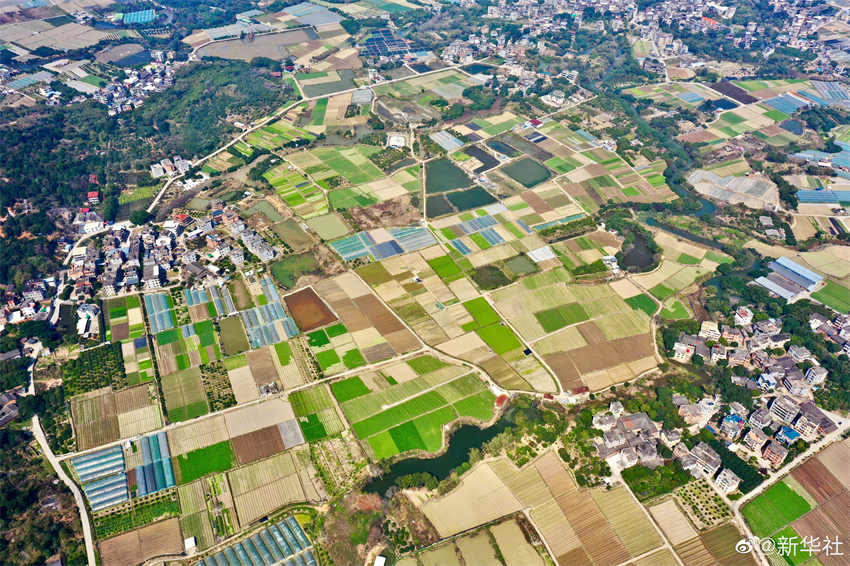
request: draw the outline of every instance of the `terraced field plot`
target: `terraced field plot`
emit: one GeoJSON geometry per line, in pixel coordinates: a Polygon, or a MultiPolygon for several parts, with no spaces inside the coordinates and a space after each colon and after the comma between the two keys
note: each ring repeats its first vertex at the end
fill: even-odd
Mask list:
{"type": "Polygon", "coordinates": [[[160,375],[165,376],[173,373],[221,359],[222,355],[212,321],[201,322],[167,330],[159,333],[154,337],[160,375]]]}
{"type": "Polygon", "coordinates": [[[353,185],[368,183],[384,178],[385,174],[369,160],[369,156],[379,152],[382,148],[376,146],[362,145],[356,145],[352,147],[323,147],[288,155],[287,159],[318,182],[333,177],[340,176],[353,185]]]}
{"type": "Polygon", "coordinates": [[[103,301],[103,308],[104,316],[107,326],[106,339],[113,342],[124,342],[142,337],[145,333],[145,325],[139,297],[135,294],[130,296],[113,298],[103,301]]]}
{"type": "Polygon", "coordinates": [[[663,250],[663,258],[660,267],[651,273],[635,276],[635,281],[642,287],[648,289],[658,299],[662,301],[687,288],[699,278],[709,273],[714,272],[720,263],[728,262],[729,257],[719,252],[710,250],[679,238],[662,230],[656,230],[653,237],[663,250]]]}
{"type": "Polygon", "coordinates": [[[327,303],[332,311],[338,314],[342,325],[328,328],[325,338],[315,340],[316,347],[321,349],[326,339],[330,342],[329,346],[337,352],[330,354],[327,348],[316,354],[320,364],[325,370],[352,369],[368,363],[375,363],[412,350],[419,346],[419,341],[358,277],[351,273],[346,273],[330,279],[326,279],[316,284],[316,291],[327,303]],[[343,365],[335,367],[339,362],[343,365]]]}
{"type": "Polygon", "coordinates": [[[373,89],[377,96],[386,95],[401,99],[412,99],[421,97],[423,89],[427,92],[452,101],[461,99],[463,90],[467,87],[477,84],[475,80],[455,70],[446,70],[445,72],[430,74],[426,76],[414,77],[404,81],[399,81],[384,85],[379,85],[373,89]]]}
{"type": "Polygon", "coordinates": [[[163,425],[156,388],[153,384],[146,384],[115,391],[107,387],[72,397],[70,403],[78,451],[84,450],[123,438],[126,438],[154,430],[163,425]]]}
{"type": "Polygon", "coordinates": [[[475,375],[458,376],[465,372],[464,368],[442,365],[419,375],[411,364],[400,362],[381,370],[381,376],[369,375],[363,380],[341,382],[345,385],[335,385],[333,391],[357,437],[366,440],[375,458],[381,460],[410,450],[437,451],[443,446],[443,428],[463,415],[486,422],[493,417],[495,397],[475,375]]]}
{"type": "Polygon", "coordinates": [[[308,218],[327,213],[328,209],[326,197],[321,189],[296,170],[292,169],[288,163],[284,162],[279,165],[267,171],[263,176],[272,186],[285,203],[293,209],[297,215],[303,218],[308,218]]]}
{"type": "Polygon", "coordinates": [[[336,411],[333,400],[326,385],[318,385],[312,388],[295,392],[289,398],[305,439],[309,442],[320,440],[342,431],[344,427],[343,423],[336,411]]]}
{"type": "Polygon", "coordinates": [[[153,361],[147,335],[136,338],[121,343],[121,349],[126,377],[126,381],[128,385],[134,385],[151,381],[154,379],[153,361]]]}
{"type": "Polygon", "coordinates": [[[555,385],[551,377],[535,357],[527,355],[510,329],[497,323],[486,326],[472,326],[473,318],[459,301],[473,299],[477,294],[475,288],[456,262],[435,246],[414,253],[397,256],[360,269],[359,273],[406,323],[428,344],[438,347],[447,353],[480,365],[502,386],[512,389],[533,389],[551,392],[555,385]],[[413,273],[417,274],[419,281],[410,280],[413,273]]]}
{"type": "Polygon", "coordinates": [[[191,419],[204,414],[209,410],[199,368],[192,368],[162,376],[161,383],[163,391],[165,404],[165,410],[170,421],[174,422],[191,419]]]}
{"type": "Polygon", "coordinates": [[[526,340],[530,341],[534,350],[543,357],[556,374],[563,388],[569,390],[585,387],[596,390],[630,379],[655,365],[654,351],[649,334],[649,317],[642,311],[633,310],[609,285],[565,286],[564,282],[569,280],[569,274],[562,268],[527,277],[520,285],[492,293],[498,309],[526,340]]]}
{"type": "MultiPolygon", "coordinates": [[[[662,546],[662,540],[639,506],[623,487],[611,491],[579,489],[554,452],[547,451],[520,470],[505,458],[477,465],[465,475],[460,485],[446,495],[429,500],[420,506],[440,535],[445,537],[510,514],[522,508],[530,509],[530,517],[560,566],[579,564],[618,564],[662,546]]],[[[494,528],[494,535],[507,560],[509,556],[514,564],[528,563],[532,556],[520,557],[521,546],[512,550],[511,540],[521,544],[515,534],[500,525],[494,528]]]]}
{"type": "Polygon", "coordinates": [[[244,138],[248,144],[270,151],[281,148],[288,143],[300,140],[307,140],[311,141],[315,139],[315,135],[307,131],[297,127],[285,120],[280,120],[253,132],[244,138]]]}

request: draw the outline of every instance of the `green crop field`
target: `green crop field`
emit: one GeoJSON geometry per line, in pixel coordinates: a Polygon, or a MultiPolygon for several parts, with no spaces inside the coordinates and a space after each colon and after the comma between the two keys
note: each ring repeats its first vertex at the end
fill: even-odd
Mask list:
{"type": "Polygon", "coordinates": [[[680,301],[676,301],[668,308],[664,308],[661,312],[661,316],[666,319],[671,320],[678,320],[682,319],[689,318],[689,314],[687,310],[684,306],[680,301]]]}
{"type": "Polygon", "coordinates": [[[487,301],[482,296],[463,303],[463,305],[479,326],[486,326],[495,323],[500,322],[501,318],[487,301]]]}
{"type": "Polygon", "coordinates": [[[358,438],[365,438],[422,414],[437,409],[447,403],[437,392],[430,391],[406,401],[353,424],[353,429],[358,438]]]}
{"type": "Polygon", "coordinates": [[[839,312],[844,313],[850,312],[850,289],[831,281],[827,280],[824,288],[812,294],[814,298],[839,312]]]}
{"type": "Polygon", "coordinates": [[[292,353],[291,348],[287,342],[282,342],[274,345],[275,350],[279,360],[282,366],[288,365],[292,357],[292,353]]]}
{"type": "Polygon", "coordinates": [[[320,440],[343,430],[343,425],[337,414],[332,397],[325,385],[319,385],[310,389],[297,391],[290,395],[289,400],[297,417],[305,439],[309,442],[320,440]]]}
{"type": "Polygon", "coordinates": [[[319,267],[314,255],[305,253],[306,254],[291,255],[271,265],[271,271],[274,278],[282,285],[287,288],[293,288],[298,277],[315,272],[319,267]]]}
{"type": "Polygon", "coordinates": [[[696,265],[700,263],[701,259],[692,256],[684,253],[683,253],[677,258],[678,263],[689,265],[696,265]]]}
{"type": "Polygon", "coordinates": [[[743,507],[743,514],[752,528],[755,535],[761,537],[768,537],[782,527],[795,520],[811,510],[811,506],[807,501],[784,482],[780,481],[743,507]]]}
{"type": "Polygon", "coordinates": [[[546,333],[550,333],[563,327],[585,321],[590,318],[580,303],[570,303],[535,313],[535,316],[546,333]]]}
{"type": "Polygon", "coordinates": [[[234,355],[245,351],[250,348],[241,318],[238,316],[224,318],[219,320],[220,334],[222,342],[222,346],[227,355],[234,355]]]}
{"type": "Polygon", "coordinates": [[[521,348],[522,344],[518,338],[509,327],[498,324],[494,324],[483,328],[476,329],[476,332],[482,340],[486,343],[499,355],[521,348]]]}
{"type": "Polygon", "coordinates": [[[644,294],[640,294],[623,300],[633,309],[636,310],[640,310],[651,316],[655,313],[657,306],[650,296],[644,294]]]}
{"type": "Polygon", "coordinates": [[[176,459],[180,477],[179,483],[185,484],[211,473],[228,471],[235,465],[235,456],[228,440],[178,456],[176,459]]]}
{"type": "Polygon", "coordinates": [[[783,560],[791,566],[797,566],[805,563],[811,566],[815,566],[822,563],[813,557],[817,549],[808,549],[803,540],[790,524],[771,537],[776,544],[775,555],[779,555],[779,561],[783,560]]]}
{"type": "Polygon", "coordinates": [[[430,373],[448,365],[440,360],[429,354],[427,354],[407,360],[407,364],[419,375],[430,373]]]}
{"type": "Polygon", "coordinates": [[[711,251],[708,251],[704,258],[717,263],[724,264],[731,263],[735,260],[727,255],[711,251]]]}
{"type": "Polygon", "coordinates": [[[663,284],[659,284],[649,290],[653,296],[663,301],[665,299],[673,295],[674,291],[663,284]]]}
{"type": "Polygon", "coordinates": [[[358,367],[361,367],[367,364],[366,360],[359,349],[354,348],[343,353],[342,360],[343,363],[347,369],[354,369],[358,367]]]}
{"type": "Polygon", "coordinates": [[[316,360],[323,371],[324,371],[336,364],[340,362],[339,355],[335,351],[331,349],[332,350],[326,350],[315,354],[316,360]]]}
{"type": "Polygon", "coordinates": [[[370,393],[369,389],[357,375],[334,383],[331,386],[332,392],[335,398],[341,403],[370,393]]]}
{"type": "Polygon", "coordinates": [[[429,265],[439,277],[445,281],[452,281],[462,277],[462,271],[449,256],[442,256],[426,261],[429,265]]]}
{"type": "Polygon", "coordinates": [[[493,417],[495,399],[495,395],[489,390],[485,390],[466,398],[457,401],[453,405],[459,416],[466,416],[482,420],[487,421],[493,417]]]}

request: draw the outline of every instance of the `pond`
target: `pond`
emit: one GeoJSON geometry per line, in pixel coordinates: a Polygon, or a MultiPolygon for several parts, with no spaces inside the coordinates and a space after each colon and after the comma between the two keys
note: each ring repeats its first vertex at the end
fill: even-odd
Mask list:
{"type": "Polygon", "coordinates": [[[409,458],[393,463],[383,476],[373,479],[362,490],[367,493],[384,493],[393,486],[398,478],[415,473],[426,472],[434,476],[439,480],[443,480],[450,475],[451,471],[467,461],[469,450],[473,448],[479,449],[487,442],[503,431],[512,424],[512,412],[508,411],[503,417],[490,427],[482,428],[472,425],[462,425],[453,432],[449,438],[449,445],[446,451],[442,455],[432,458],[409,458]]]}
{"type": "Polygon", "coordinates": [[[621,268],[640,272],[644,271],[653,264],[655,254],[648,246],[646,239],[636,232],[634,241],[629,249],[623,252],[621,264],[621,268]]]}

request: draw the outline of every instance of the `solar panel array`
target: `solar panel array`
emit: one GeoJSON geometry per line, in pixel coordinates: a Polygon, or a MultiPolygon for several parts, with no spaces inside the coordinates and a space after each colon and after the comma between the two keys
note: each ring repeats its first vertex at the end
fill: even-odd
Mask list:
{"type": "Polygon", "coordinates": [[[311,543],[294,517],[289,516],[284,520],[279,522],[196,563],[197,566],[316,566],[317,562],[313,553],[311,543]]]}
{"type": "Polygon", "coordinates": [[[117,503],[129,500],[129,493],[126,474],[124,472],[125,464],[123,452],[120,446],[113,447],[101,450],[71,459],[72,468],[79,479],[92,510],[96,511],[117,503]]]}
{"type": "Polygon", "coordinates": [[[359,47],[361,56],[369,56],[376,57],[380,56],[403,55],[409,53],[414,50],[412,44],[408,40],[397,38],[388,28],[382,28],[373,31],[370,37],[362,42],[359,47]]]}

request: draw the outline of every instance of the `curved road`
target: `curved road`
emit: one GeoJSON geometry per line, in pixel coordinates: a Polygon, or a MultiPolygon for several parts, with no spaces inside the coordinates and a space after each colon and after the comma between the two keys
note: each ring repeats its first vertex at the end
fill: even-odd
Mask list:
{"type": "Polygon", "coordinates": [[[32,419],[32,431],[40,447],[42,452],[61,481],[71,490],[80,513],[83,532],[85,543],[88,566],[97,566],[96,557],[90,521],[83,496],[80,490],[77,486],[67,475],[61,466],[59,461],[50,448],[40,423],[38,416],[34,415],[32,419]]]}

